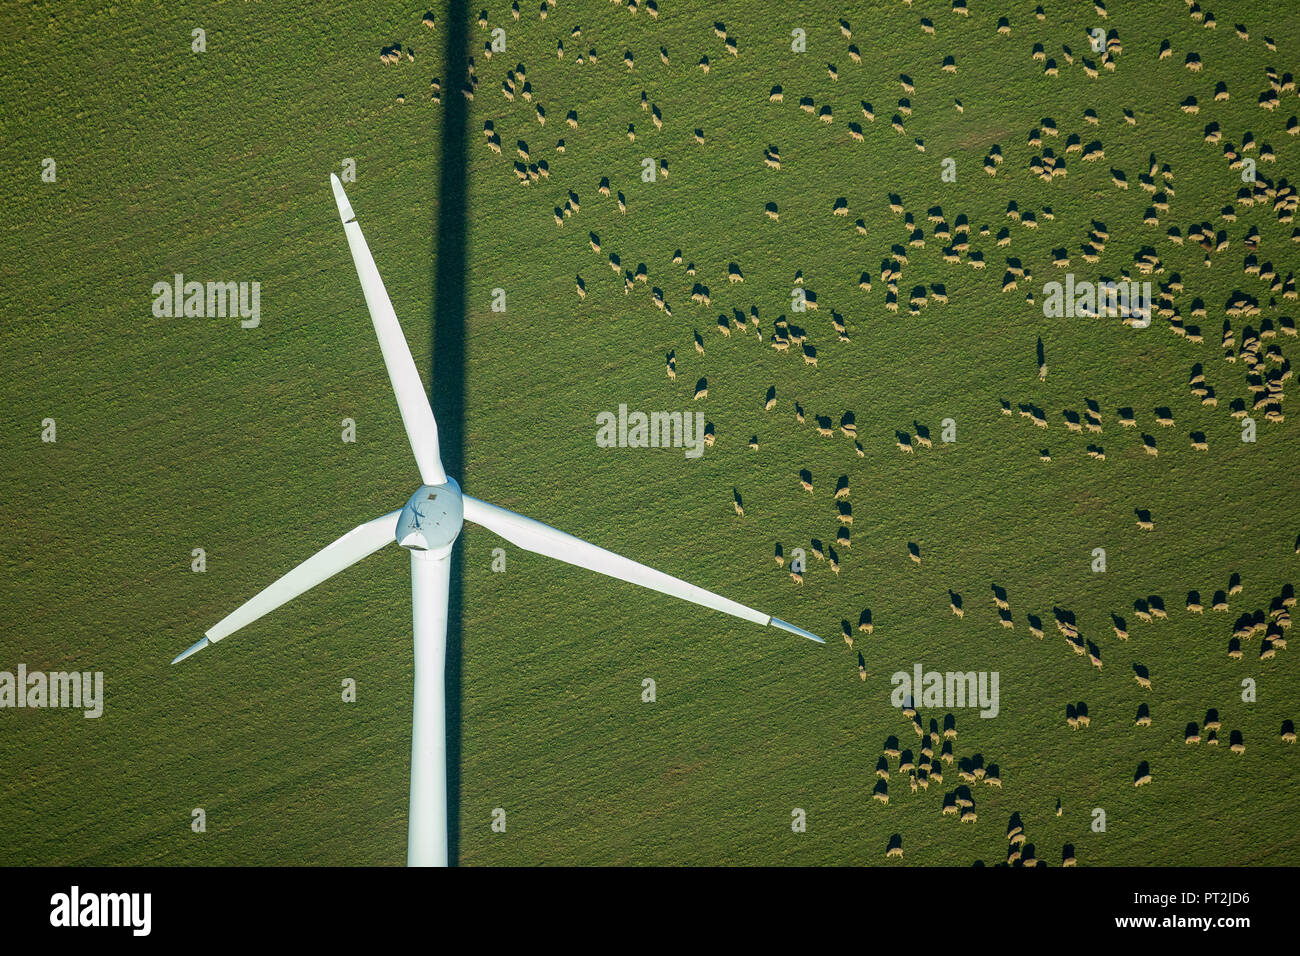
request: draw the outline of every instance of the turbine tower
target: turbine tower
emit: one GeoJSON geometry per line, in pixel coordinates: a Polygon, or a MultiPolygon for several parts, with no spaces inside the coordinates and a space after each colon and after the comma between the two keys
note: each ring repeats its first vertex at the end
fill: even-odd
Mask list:
{"type": "Polygon", "coordinates": [[[332,189],[422,483],[402,508],[359,525],[264,589],[207,631],[201,639],[174,659],[173,665],[230,635],[393,541],[410,551],[414,642],[414,696],[408,837],[408,866],[446,866],[448,858],[445,698],[445,657],[451,551],[465,519],[488,529],[518,547],[765,626],[769,625],[823,644],[823,640],[812,633],[567,534],[542,523],[461,493],[458,483],[446,474],[440,457],[437,424],[398,320],[355,216],[337,176],[331,175],[332,189]]]}

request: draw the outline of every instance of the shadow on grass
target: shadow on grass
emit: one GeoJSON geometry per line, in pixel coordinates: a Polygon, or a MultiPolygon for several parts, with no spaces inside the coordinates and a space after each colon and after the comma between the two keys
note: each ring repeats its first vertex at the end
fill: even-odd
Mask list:
{"type": "MultiPolygon", "coordinates": [[[[468,102],[460,89],[468,74],[469,10],[467,0],[451,0],[444,21],[447,30],[439,184],[435,199],[437,214],[432,253],[434,261],[432,331],[431,403],[439,428],[441,455],[447,473],[464,482],[465,345],[468,206],[467,136],[468,102]]],[[[449,862],[454,866],[458,862],[461,779],[463,548],[462,537],[454,545],[449,595],[446,660],[446,701],[449,862]]]]}

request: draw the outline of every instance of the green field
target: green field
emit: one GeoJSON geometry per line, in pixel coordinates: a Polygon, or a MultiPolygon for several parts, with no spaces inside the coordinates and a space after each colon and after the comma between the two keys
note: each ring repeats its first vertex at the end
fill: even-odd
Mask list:
{"type": "MultiPolygon", "coordinates": [[[[1242,353],[1246,328],[1281,330],[1258,344],[1265,371],[1300,353],[1283,320],[1300,309],[1284,288],[1300,249],[1273,203],[1296,177],[1298,20],[1280,6],[1220,0],[1212,30],[1180,0],[1114,0],[1104,21],[1089,3],[971,0],[963,17],[945,0],[860,5],[660,2],[658,18],[601,0],[561,0],[545,19],[494,0],[468,30],[478,87],[470,106],[463,489],[824,635],[825,648],[508,547],[505,573],[490,568],[499,538],[467,524],[463,544],[459,856],[460,864],[880,864],[895,833],[910,865],[1002,863],[1014,812],[1041,861],[1056,865],[1070,843],[1080,865],[1288,864],[1298,859],[1297,752],[1279,729],[1300,714],[1300,668],[1286,649],[1260,660],[1261,632],[1227,656],[1238,616],[1263,611],[1300,575],[1296,413],[1244,443],[1231,401],[1254,402],[1242,353]],[[940,813],[959,767],[915,794],[892,759],[888,805],[871,798],[886,737],[917,749],[910,720],[891,704],[891,673],[925,669],[1000,673],[1000,714],[921,706],[921,719],[956,717],[955,756],[998,764],[1002,788],[970,783],[978,821],[940,813]],[[1113,318],[1044,318],[1043,285],[1066,275],[1181,283],[1172,304],[1205,341],[1171,334],[1168,314],[1137,330],[1113,318]],[[596,414],[618,409],[703,411],[718,439],[698,460],[671,449],[597,448],[596,414]],[[838,478],[847,475],[855,524],[837,576],[812,554],[800,588],[772,554],[835,539],[838,478]],[[926,212],[937,205],[949,227],[963,214],[987,269],[945,261],[926,212]],[[1247,206],[1223,149],[1251,135],[1263,199],[1247,206]],[[805,329],[819,364],[769,348],[778,316],[805,329]],[[1117,31],[1116,69],[1085,76],[1089,29],[1117,31]],[[1074,653],[1053,624],[1053,607],[1071,611],[1104,667],[1074,653]],[[1101,409],[1102,434],[1068,432],[1062,414],[1091,400],[1101,409]],[[1230,242],[1213,253],[1165,237],[1203,222],[1230,242]],[[860,441],[818,436],[813,418],[850,412],[860,441]],[[880,269],[896,244],[907,248],[892,313],[880,269]],[[754,307],[762,334],[719,334],[717,318],[754,307]],[[1222,716],[1219,747],[1183,743],[1212,707],[1222,716]],[[1170,208],[1144,226],[1151,154],[1170,208]],[[519,140],[550,174],[524,187],[513,170],[519,140]],[[522,62],[534,99],[506,101],[501,83],[522,62]],[[909,315],[910,289],[939,283],[949,297],[909,315]],[[1044,183],[1028,167],[1050,148],[1069,174],[1044,183]],[[1110,234],[1096,265],[1079,256],[1095,220],[1110,234]],[[1169,620],[1137,621],[1133,602],[1159,594],[1169,620]],[[1207,408],[1188,386],[1197,362],[1220,401],[1207,408]],[[1042,408],[1049,428],[1001,413],[999,402],[1042,408]],[[904,455],[895,438],[921,424],[935,441],[904,455]],[[628,295],[607,261],[649,271],[628,295]],[[1208,605],[1235,573],[1243,584],[1224,614],[1208,605]],[[1066,151],[1069,135],[1104,144],[1104,160],[1066,151]],[[1259,300],[1259,315],[1224,314],[1238,290],[1259,300]],[[1015,629],[1000,628],[992,584],[1006,589],[1015,629]],[[791,310],[797,271],[820,308],[791,310]],[[1250,254],[1277,273],[1278,288],[1243,269],[1250,254]],[[1065,707],[1082,701],[1094,725],[1071,730],[1065,707]],[[1164,271],[1139,277],[1135,258],[1149,246],[1164,271]],[[1037,215],[1036,231],[1005,217],[1008,202],[1037,215]],[[581,207],[558,228],[553,213],[573,190],[581,207]],[[642,181],[643,159],[668,162],[669,177],[642,181]],[[505,29],[507,51],[483,57],[492,27],[505,29]],[[1000,292],[1008,257],[1031,273],[1000,292]],[[926,236],[915,249],[891,193],[926,236]],[[834,111],[830,124],[798,108],[802,96],[834,111]],[[1060,67],[1054,78],[1030,54],[1038,42],[1060,67]],[[901,136],[890,127],[900,97],[911,101],[901,136]],[[994,143],[1005,158],[992,178],[982,168],[994,143]],[[1278,108],[1257,105],[1277,73],[1278,108]],[[483,144],[487,120],[501,139],[499,156],[483,144]],[[711,306],[691,302],[693,284],[709,286],[711,306]],[[1048,117],[1060,132],[1028,145],[1048,117]],[[1229,318],[1235,363],[1219,344],[1229,318]],[[1153,782],[1132,786],[1142,760],[1153,782]]],[[[401,864],[405,858],[412,668],[408,556],[389,547],[180,667],[168,662],[238,604],[351,527],[400,506],[419,483],[327,179],[355,159],[348,191],[422,373],[429,374],[443,116],[465,79],[445,74],[446,2],[432,31],[409,4],[230,3],[8,4],[0,12],[0,171],[6,183],[0,259],[0,581],[0,669],[103,671],[105,712],[0,709],[0,864],[401,864]],[[177,273],[199,280],[261,282],[261,321],[152,315],[152,285],[177,273]],[[417,59],[385,66],[378,51],[397,41],[417,59]]]]}

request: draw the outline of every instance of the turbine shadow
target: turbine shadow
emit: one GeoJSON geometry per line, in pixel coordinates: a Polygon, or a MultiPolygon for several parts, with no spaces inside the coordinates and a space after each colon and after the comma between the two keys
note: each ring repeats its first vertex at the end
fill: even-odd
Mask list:
{"type": "MultiPolygon", "coordinates": [[[[469,13],[467,0],[451,0],[446,15],[445,88],[438,191],[435,200],[436,218],[432,256],[435,265],[432,288],[430,401],[438,424],[442,459],[446,472],[464,485],[465,340],[468,209],[468,161],[467,150],[468,102],[460,89],[468,74],[469,13]]],[[[458,863],[460,830],[462,683],[463,538],[458,538],[454,546],[449,586],[446,659],[446,691],[448,839],[448,864],[458,863]]]]}

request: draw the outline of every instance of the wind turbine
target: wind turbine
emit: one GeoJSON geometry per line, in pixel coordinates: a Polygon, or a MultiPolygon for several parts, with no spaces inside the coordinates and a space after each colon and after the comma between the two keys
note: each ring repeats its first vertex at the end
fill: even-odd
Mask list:
{"type": "Polygon", "coordinates": [[[437,424],[398,320],[355,216],[337,176],[331,175],[332,189],[422,483],[402,508],[361,524],[277,580],[208,630],[203,637],[173,660],[173,665],[230,635],[395,540],[410,551],[414,642],[414,697],[408,833],[408,866],[446,866],[448,861],[445,707],[445,657],[451,551],[465,519],[488,529],[518,547],[763,625],[770,625],[824,645],[817,635],[577,538],[532,519],[461,493],[458,483],[446,474],[440,458],[437,424]]]}

